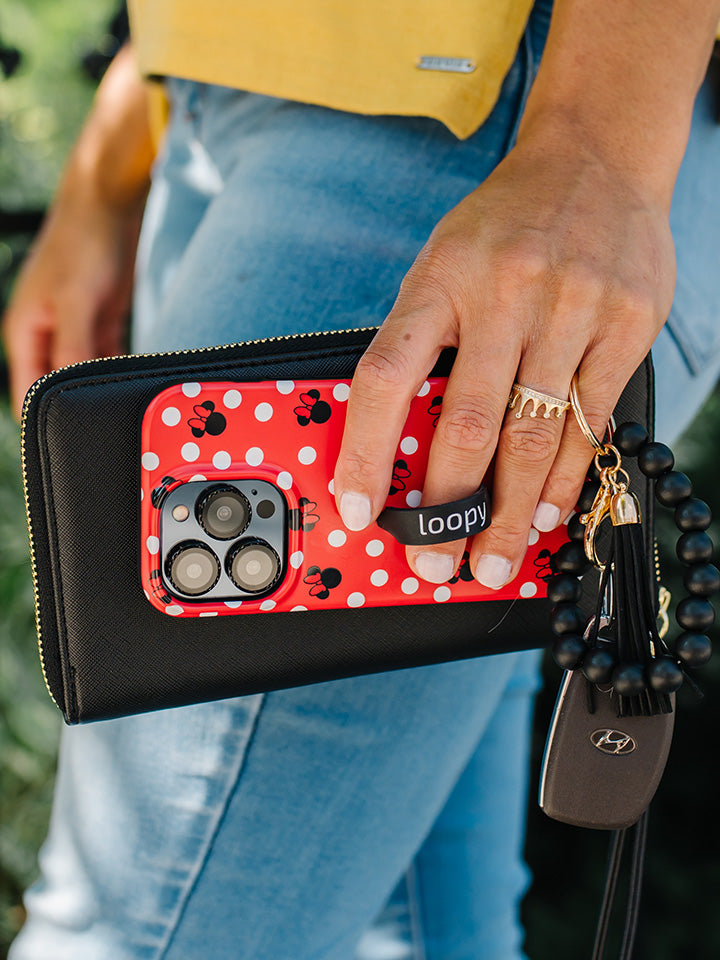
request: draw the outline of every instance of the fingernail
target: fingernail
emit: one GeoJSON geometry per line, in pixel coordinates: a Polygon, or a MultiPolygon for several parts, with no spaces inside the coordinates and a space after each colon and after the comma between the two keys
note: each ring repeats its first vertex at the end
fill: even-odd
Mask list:
{"type": "Polygon", "coordinates": [[[560,518],[560,513],[559,508],[548,502],[540,501],[537,506],[532,519],[532,525],[538,530],[542,532],[548,532],[554,529],[558,525],[560,518]]]}
{"type": "Polygon", "coordinates": [[[456,562],[453,556],[447,554],[434,552],[420,552],[415,558],[414,562],[417,572],[423,580],[439,584],[447,582],[455,573],[456,562]]]}
{"type": "Polygon", "coordinates": [[[492,589],[498,589],[505,585],[509,580],[512,567],[510,561],[503,557],[490,554],[483,554],[479,559],[475,569],[475,577],[481,584],[492,589]]]}
{"type": "Polygon", "coordinates": [[[350,531],[359,531],[368,526],[371,520],[371,506],[369,498],[363,494],[347,492],[340,497],[339,511],[344,524],[350,531]]]}

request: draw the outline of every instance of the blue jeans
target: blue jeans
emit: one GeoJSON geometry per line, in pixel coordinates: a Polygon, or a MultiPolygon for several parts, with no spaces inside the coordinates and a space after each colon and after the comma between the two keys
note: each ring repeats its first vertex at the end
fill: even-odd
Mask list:
{"type": "MultiPolygon", "coordinates": [[[[538,654],[531,652],[401,671],[173,710],[64,730],[51,830],[41,856],[42,879],[27,894],[29,921],[11,949],[11,960],[353,960],[510,960],[524,956],[517,908],[529,880],[522,856],[532,698],[538,682],[538,654]]],[[[542,44],[548,9],[538,6],[493,115],[474,137],[461,144],[438,123],[423,119],[361,117],[189,82],[172,81],[173,117],[149,201],[139,257],[134,346],[140,350],[178,348],[307,330],[375,324],[388,312],[402,277],[438,219],[487,176],[509,148],[542,44]]],[[[709,106],[702,100],[673,212],[680,265],[691,278],[692,297],[680,284],[671,323],[658,338],[659,436],[670,440],[679,433],[717,377],[720,360],[719,324],[702,327],[702,317],[717,317],[720,288],[708,261],[719,248],[720,212],[710,190],[720,152],[720,138],[707,119],[709,106]]]]}

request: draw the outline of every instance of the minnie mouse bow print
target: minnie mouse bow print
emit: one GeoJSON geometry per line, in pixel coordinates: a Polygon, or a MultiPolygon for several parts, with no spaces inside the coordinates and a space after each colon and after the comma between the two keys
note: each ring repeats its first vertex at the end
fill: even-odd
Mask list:
{"type": "Polygon", "coordinates": [[[320,398],[320,392],[316,389],[312,389],[304,393],[300,393],[300,400],[302,405],[295,407],[293,411],[297,418],[298,424],[302,426],[306,426],[311,422],[318,424],[324,423],[328,421],[331,415],[332,411],[330,404],[320,398]]]}
{"type": "Polygon", "coordinates": [[[310,586],[309,595],[322,599],[327,599],[330,590],[338,586],[342,579],[342,574],[335,568],[329,567],[322,570],[317,566],[312,566],[308,568],[307,574],[304,578],[304,582],[310,586]]]}
{"type": "Polygon", "coordinates": [[[393,464],[392,479],[389,494],[392,495],[404,491],[406,488],[405,480],[411,476],[411,472],[405,459],[399,459],[393,464]]]}
{"type": "Polygon", "coordinates": [[[199,438],[207,434],[210,436],[218,436],[225,430],[227,423],[225,416],[215,410],[215,404],[211,401],[206,401],[193,407],[194,417],[190,418],[187,422],[191,429],[192,433],[195,437],[199,438]]]}
{"type": "Polygon", "coordinates": [[[291,509],[289,512],[289,525],[291,529],[310,532],[319,521],[320,519],[319,515],[314,512],[317,508],[317,503],[305,497],[300,497],[298,508],[291,509]]]}

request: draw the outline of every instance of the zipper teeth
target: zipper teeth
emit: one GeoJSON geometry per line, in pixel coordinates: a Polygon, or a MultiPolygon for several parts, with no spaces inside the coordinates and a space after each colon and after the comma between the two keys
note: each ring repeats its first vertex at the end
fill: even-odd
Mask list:
{"type": "MultiPolygon", "coordinates": [[[[31,387],[24,401],[21,422],[21,442],[20,449],[24,499],[28,532],[38,650],[43,679],[47,690],[53,702],[60,708],[48,682],[43,645],[35,546],[29,503],[26,452],[27,411],[36,392],[57,371],[53,371],[39,378],[31,387]]],[[[178,357],[236,348],[242,345],[256,345],[281,341],[307,339],[324,335],[328,333],[347,334],[355,332],[365,332],[377,329],[376,327],[354,327],[333,331],[315,331],[262,338],[242,343],[237,342],[209,347],[190,348],[176,351],[160,351],[137,354],[120,354],[107,358],[99,358],[105,360],[117,360],[132,356],[140,358],[169,357],[178,357]]],[[[98,362],[98,357],[76,362],[61,368],[63,370],[73,370],[98,362]]]]}

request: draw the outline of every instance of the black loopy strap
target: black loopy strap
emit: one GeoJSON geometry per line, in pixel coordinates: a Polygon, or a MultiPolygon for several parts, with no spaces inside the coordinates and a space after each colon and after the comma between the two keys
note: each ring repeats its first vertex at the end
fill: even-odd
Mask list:
{"type": "Polygon", "coordinates": [[[482,485],[475,493],[464,499],[445,504],[413,508],[386,507],[377,519],[377,525],[391,534],[400,544],[421,546],[454,541],[471,536],[490,526],[490,498],[486,487],[482,485]]]}
{"type": "Polygon", "coordinates": [[[634,831],[625,925],[618,960],[631,960],[634,946],[638,920],[647,834],[648,811],[646,809],[634,827],[613,831],[607,869],[605,888],[597,928],[592,960],[603,960],[610,921],[619,874],[625,840],[630,831],[634,831]]]}

